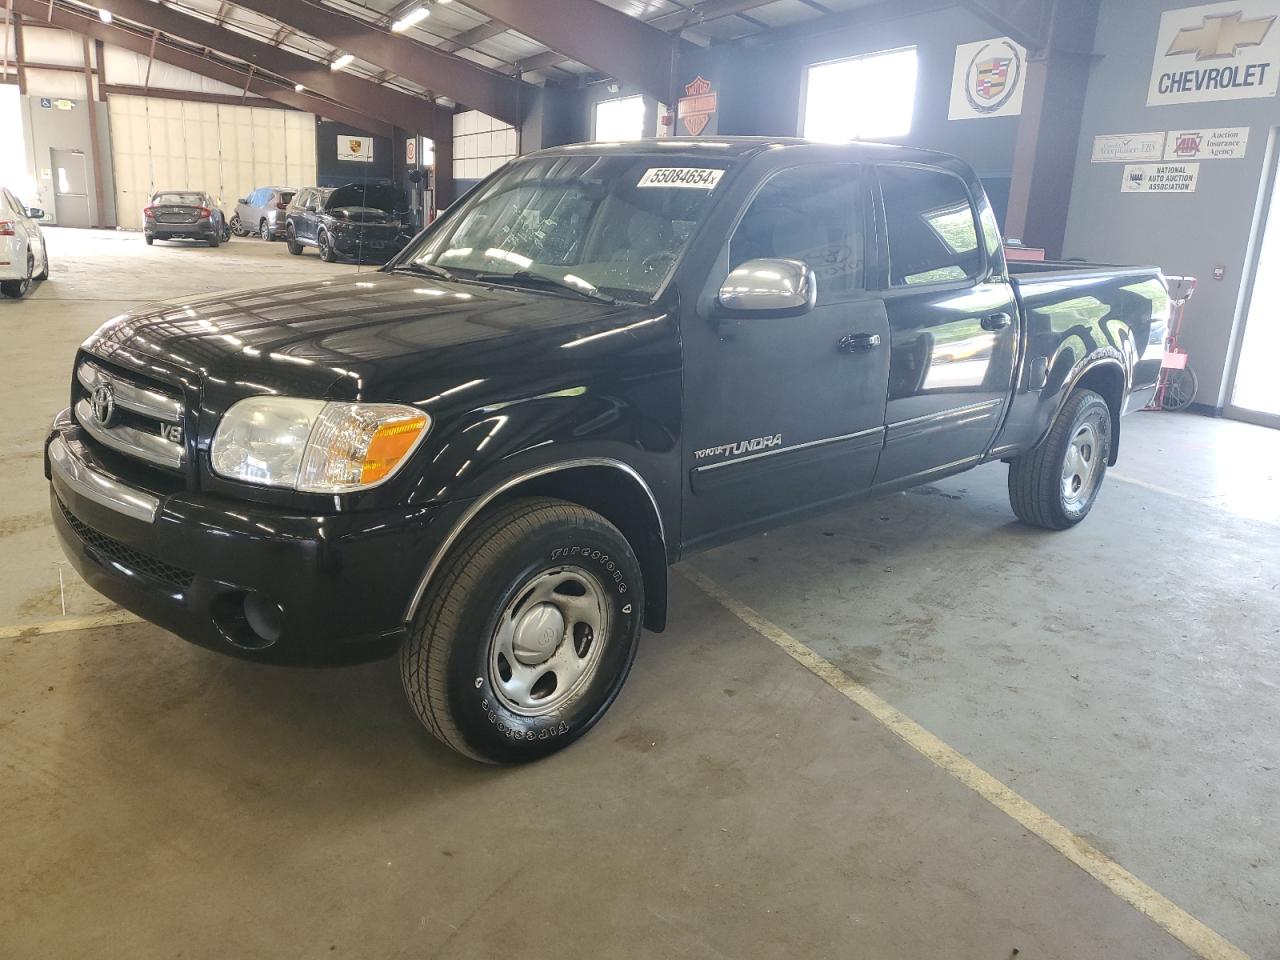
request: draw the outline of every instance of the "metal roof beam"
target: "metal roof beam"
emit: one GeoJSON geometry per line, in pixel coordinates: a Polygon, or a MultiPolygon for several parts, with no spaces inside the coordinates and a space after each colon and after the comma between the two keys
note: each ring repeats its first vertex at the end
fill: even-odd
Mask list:
{"type": "MultiPolygon", "coordinates": [[[[13,0],[15,10],[28,18],[28,25],[50,25],[72,31],[145,56],[152,53],[152,38],[117,25],[105,25],[96,17],[55,5],[51,7],[47,0],[13,0]]],[[[392,125],[383,123],[360,112],[267,80],[260,75],[249,82],[249,91],[281,104],[347,124],[357,129],[389,137],[393,135],[392,125]]],[[[238,88],[244,87],[248,71],[206,59],[194,53],[161,43],[154,43],[154,59],[238,88]]]]}
{"type": "Polygon", "coordinates": [[[1049,42],[1049,26],[1055,0],[959,0],[959,4],[1032,52],[1042,51],[1049,42]]]}
{"type": "Polygon", "coordinates": [[[521,122],[522,100],[526,104],[531,100],[533,91],[522,91],[526,84],[438,49],[382,29],[370,22],[357,19],[329,8],[297,0],[234,0],[235,5],[268,17],[425,87],[439,94],[512,124],[521,122]]]}
{"type": "Polygon", "coordinates": [[[632,84],[664,102],[669,102],[673,94],[677,62],[684,41],[644,22],[595,0],[538,0],[537,4],[525,0],[465,0],[468,6],[507,25],[571,59],[585,63],[607,75],[632,84]]]}
{"type": "Polygon", "coordinates": [[[424,98],[389,90],[348,73],[331,70],[329,64],[300,55],[166,6],[142,0],[111,0],[110,7],[114,16],[156,29],[175,38],[213,49],[290,80],[390,126],[397,126],[435,137],[445,130],[452,131],[452,117],[424,98]]]}

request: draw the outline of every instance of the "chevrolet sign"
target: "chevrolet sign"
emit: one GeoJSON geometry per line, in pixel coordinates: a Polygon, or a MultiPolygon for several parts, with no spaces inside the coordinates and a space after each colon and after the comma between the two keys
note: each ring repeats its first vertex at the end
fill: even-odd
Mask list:
{"type": "Polygon", "coordinates": [[[1166,12],[1162,15],[1147,103],[1154,105],[1270,97],[1276,95],[1280,79],[1280,0],[1238,0],[1166,12]]]}

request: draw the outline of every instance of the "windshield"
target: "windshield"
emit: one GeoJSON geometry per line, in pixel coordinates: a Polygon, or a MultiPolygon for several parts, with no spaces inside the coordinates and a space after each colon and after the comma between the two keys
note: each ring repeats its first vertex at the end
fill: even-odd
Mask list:
{"type": "Polygon", "coordinates": [[[203,194],[191,192],[162,192],[154,195],[151,203],[159,204],[201,206],[204,202],[203,194]]]}
{"type": "Polygon", "coordinates": [[[326,201],[326,208],[353,207],[379,210],[389,212],[405,210],[407,205],[404,191],[390,184],[350,184],[334,189],[326,201]]]}
{"type": "Polygon", "coordinates": [[[578,289],[638,302],[651,300],[709,207],[709,201],[726,168],[726,161],[681,157],[585,156],[539,158],[513,164],[465,200],[442,228],[406,258],[406,263],[442,267],[465,280],[469,275],[506,276],[518,280],[535,274],[578,289]]]}

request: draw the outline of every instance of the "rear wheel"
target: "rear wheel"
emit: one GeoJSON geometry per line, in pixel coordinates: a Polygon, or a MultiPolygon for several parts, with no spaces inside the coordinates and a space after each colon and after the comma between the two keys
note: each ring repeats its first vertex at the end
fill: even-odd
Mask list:
{"type": "Polygon", "coordinates": [[[1165,371],[1165,388],[1161,398],[1161,407],[1168,411],[1179,411],[1185,409],[1193,402],[1198,390],[1198,379],[1193,369],[1189,365],[1179,369],[1169,369],[1165,371]]]}
{"type": "Polygon", "coordinates": [[[34,279],[41,281],[47,280],[49,278],[50,268],[47,245],[43,248],[43,268],[40,274],[36,275],[34,279]]]}
{"type": "Polygon", "coordinates": [[[1011,505],[1019,519],[1030,525],[1053,530],[1065,529],[1083,520],[1091,510],[1104,479],[1112,443],[1111,411],[1104,399],[1093,390],[1081,389],[1071,395],[1044,440],[1036,448],[1010,462],[1008,485],[1011,505]]]}
{"type": "Polygon", "coordinates": [[[643,614],[643,584],[638,562],[625,537],[602,516],[574,504],[548,498],[513,501],[474,523],[437,572],[401,653],[401,674],[406,694],[417,717],[435,736],[460,753],[487,763],[529,762],[559,750],[587,732],[606,712],[622,687],[635,655],[643,614]]]}
{"type": "Polygon", "coordinates": [[[154,241],[154,237],[147,234],[144,238],[147,245],[152,245],[154,241]]]}
{"type": "Polygon", "coordinates": [[[288,252],[294,256],[303,254],[303,246],[299,243],[294,226],[290,223],[287,228],[287,235],[286,239],[288,252]]]}
{"type": "Polygon", "coordinates": [[[274,241],[274,232],[268,221],[264,217],[259,226],[259,234],[262,240],[269,242],[274,241]]]}
{"type": "Polygon", "coordinates": [[[16,299],[23,297],[30,289],[34,267],[34,255],[28,250],[26,262],[25,277],[20,279],[0,281],[0,292],[5,296],[16,299]]]}
{"type": "Polygon", "coordinates": [[[326,231],[321,231],[318,236],[317,241],[320,256],[323,261],[330,263],[336,262],[336,256],[330,238],[326,231]]]}
{"type": "Polygon", "coordinates": [[[241,237],[246,236],[247,232],[244,228],[238,213],[231,218],[230,225],[231,231],[236,235],[241,237]]]}
{"type": "Polygon", "coordinates": [[[216,233],[207,241],[209,247],[216,248],[221,244],[220,234],[216,233]]]}

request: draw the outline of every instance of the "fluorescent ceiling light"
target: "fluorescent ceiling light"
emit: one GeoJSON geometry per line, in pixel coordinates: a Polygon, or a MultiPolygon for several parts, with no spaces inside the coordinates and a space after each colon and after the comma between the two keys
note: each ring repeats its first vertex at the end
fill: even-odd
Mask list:
{"type": "Polygon", "coordinates": [[[305,85],[299,83],[294,86],[295,91],[300,93],[305,90],[305,85]]]}
{"type": "Polygon", "coordinates": [[[418,23],[430,15],[429,9],[424,5],[416,8],[408,12],[392,23],[391,28],[393,32],[401,32],[418,23]]]}
{"type": "Polygon", "coordinates": [[[344,68],[353,62],[354,56],[350,52],[342,55],[330,64],[330,69],[336,71],[344,68]]]}
{"type": "Polygon", "coordinates": [[[113,18],[112,13],[108,10],[104,8],[100,8],[98,11],[98,15],[101,22],[105,24],[110,24],[113,18]]]}

